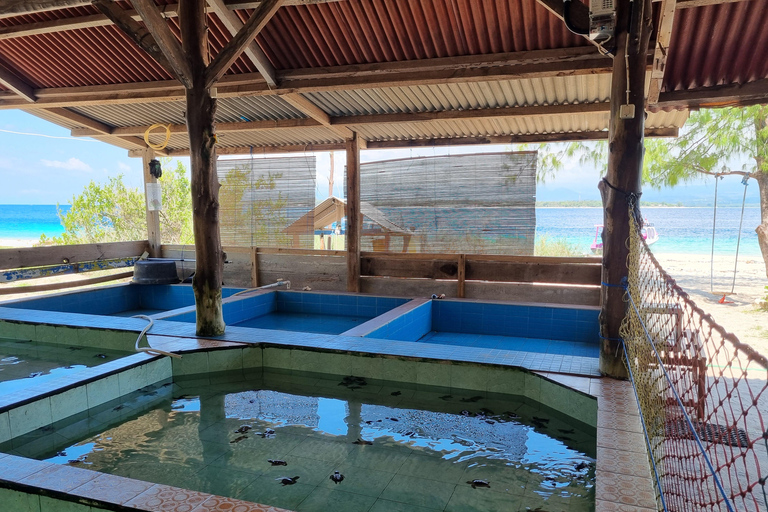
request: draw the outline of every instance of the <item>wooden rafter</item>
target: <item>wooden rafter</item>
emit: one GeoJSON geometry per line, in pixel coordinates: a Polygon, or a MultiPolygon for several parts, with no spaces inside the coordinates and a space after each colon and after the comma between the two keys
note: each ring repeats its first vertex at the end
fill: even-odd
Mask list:
{"type": "Polygon", "coordinates": [[[731,84],[677,91],[661,92],[658,101],[650,110],[655,111],[667,108],[687,108],[691,109],[702,108],[712,108],[734,106],[745,106],[762,103],[768,103],[768,79],[763,79],[743,84],[731,84]]]}
{"type": "MultiPolygon", "coordinates": [[[[170,68],[165,68],[172,74],[187,88],[192,88],[192,75],[188,61],[177,38],[170,29],[165,19],[157,7],[153,0],[131,0],[132,3],[160,50],[167,60],[170,68]]],[[[119,27],[132,38],[131,27],[119,27]]]]}
{"type": "Polygon", "coordinates": [[[653,104],[657,102],[662,88],[671,38],[677,1],[675,0],[662,0],[659,17],[658,26],[656,32],[656,39],[650,84],[647,98],[648,104],[653,104]]]}
{"type": "MultiPolygon", "coordinates": [[[[261,48],[254,40],[245,48],[244,53],[254,64],[268,85],[274,87],[277,83],[274,68],[261,48]]],[[[208,0],[208,4],[223,24],[232,35],[236,34],[244,25],[236,13],[230,10],[226,5],[223,0],[208,0]]]]}
{"type": "Polygon", "coordinates": [[[334,125],[328,114],[302,95],[298,93],[291,93],[282,96],[281,98],[322,125],[328,127],[346,139],[352,138],[353,134],[351,130],[339,124],[334,125]]]}
{"type": "MultiPolygon", "coordinates": [[[[90,5],[92,0],[0,0],[0,19],[19,15],[50,11],[67,8],[81,7],[90,5]]],[[[260,1],[225,0],[228,9],[232,10],[249,9],[256,9],[262,2],[260,1]]],[[[330,3],[341,1],[342,0],[286,0],[285,5],[300,5],[330,3]]],[[[169,4],[162,7],[164,13],[167,14],[172,10],[175,17],[177,4],[169,4]]]]}
{"type": "Polygon", "coordinates": [[[37,99],[34,88],[20,77],[14,70],[0,61],[0,84],[11,90],[13,94],[22,98],[25,103],[31,102],[35,102],[37,99]]]}
{"type": "MultiPolygon", "coordinates": [[[[214,85],[224,74],[250,44],[286,0],[264,0],[252,15],[207,67],[205,80],[207,88],[214,85]]],[[[141,1],[151,1],[149,0],[137,0],[141,1]]]]}

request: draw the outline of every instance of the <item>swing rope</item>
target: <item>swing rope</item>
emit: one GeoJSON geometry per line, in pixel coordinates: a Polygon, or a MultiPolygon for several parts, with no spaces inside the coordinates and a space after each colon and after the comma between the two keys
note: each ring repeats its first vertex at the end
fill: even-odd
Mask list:
{"type": "MultiPolygon", "coordinates": [[[[723,293],[723,297],[720,299],[720,303],[725,303],[725,297],[734,293],[738,262],[738,258],[740,247],[740,242],[742,231],[749,175],[745,175],[741,182],[744,187],[739,227],[737,238],[737,244],[732,281],[732,285],[730,293],[723,293]]],[[[715,174],[715,190],[713,216],[712,241],[711,248],[710,288],[710,293],[714,295],[720,295],[715,293],[713,284],[714,278],[714,254],[716,227],[717,212],[718,184],[718,180],[724,177],[720,174],[715,174]]]]}

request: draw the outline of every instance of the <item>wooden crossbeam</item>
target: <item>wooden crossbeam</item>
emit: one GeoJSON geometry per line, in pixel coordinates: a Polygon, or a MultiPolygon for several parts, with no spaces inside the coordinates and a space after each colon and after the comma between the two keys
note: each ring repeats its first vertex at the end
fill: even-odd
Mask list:
{"type": "MultiPolygon", "coordinates": [[[[327,126],[339,131],[339,135],[346,139],[351,132],[346,126],[356,126],[462,120],[490,119],[579,114],[608,112],[610,108],[609,102],[563,105],[516,107],[463,110],[445,110],[436,112],[384,114],[330,117],[323,112],[326,122],[322,123],[313,118],[244,122],[217,123],[216,127],[217,133],[268,131],[327,126]]],[[[71,130],[71,135],[75,137],[142,136],[150,125],[140,125],[138,126],[116,127],[106,131],[93,128],[79,128],[71,130]]],[[[185,124],[170,124],[169,129],[172,134],[186,134],[187,128],[185,124]]]]}
{"type": "MultiPolygon", "coordinates": [[[[86,6],[91,4],[92,0],[0,0],[0,19],[27,14],[50,11],[67,8],[81,7],[86,6]]],[[[234,0],[225,0],[228,9],[232,10],[249,9],[256,9],[261,3],[261,1],[234,0]]],[[[285,5],[303,5],[329,3],[337,2],[342,0],[286,0],[285,5]]],[[[176,16],[176,9],[178,4],[169,4],[162,6],[164,14],[176,16]]],[[[73,27],[76,28],[85,28],[83,27],[73,27]]],[[[107,20],[102,17],[101,20],[107,20]]]]}
{"type": "MultiPolygon", "coordinates": [[[[165,19],[160,12],[153,0],[131,0],[132,3],[160,50],[167,60],[167,64],[171,67],[165,68],[170,72],[187,88],[192,88],[193,84],[192,74],[188,61],[177,38],[171,31],[165,19]]],[[[120,28],[131,37],[132,27],[120,28]]]]}
{"type": "MultiPolygon", "coordinates": [[[[366,149],[383,149],[417,147],[431,147],[465,145],[479,145],[498,144],[503,145],[529,143],[561,142],[587,140],[603,140],[608,138],[608,131],[588,131],[580,132],[517,135],[505,136],[475,137],[378,141],[366,141],[366,149]]],[[[298,153],[307,153],[323,151],[334,151],[345,150],[346,144],[336,143],[253,147],[249,146],[217,146],[217,155],[247,155],[252,152],[256,155],[298,153]]],[[[678,137],[678,128],[651,128],[645,130],[645,138],[678,137]]],[[[175,157],[188,155],[190,151],[186,149],[170,150],[169,156],[175,157]]],[[[129,157],[141,157],[141,150],[130,150],[129,157]]]]}
{"type": "Polygon", "coordinates": [[[26,102],[35,102],[37,99],[34,88],[20,77],[13,69],[1,62],[0,63],[0,84],[11,90],[13,94],[19,96],[26,102]]]}
{"type": "MultiPolygon", "coordinates": [[[[261,48],[254,40],[246,47],[244,52],[248,58],[250,58],[268,85],[273,86],[277,84],[274,68],[261,48]]],[[[236,34],[244,25],[238,16],[226,6],[223,0],[208,0],[208,4],[223,24],[232,35],[236,34]]]]}
{"type": "MultiPolygon", "coordinates": [[[[450,59],[428,59],[371,65],[347,66],[278,72],[276,78],[280,86],[270,88],[258,73],[254,73],[224,76],[217,84],[218,98],[232,97],[301,94],[330,91],[459,83],[485,82],[516,79],[606,74],[611,72],[612,61],[600,55],[594,48],[563,50],[563,55],[557,57],[557,52],[550,50],[497,54],[474,57],[474,64],[471,59],[457,58],[456,67],[451,67],[450,59]]],[[[39,99],[33,107],[71,106],[169,101],[178,101],[184,98],[184,88],[174,80],[143,83],[44,89],[33,91],[39,99]]],[[[30,106],[24,101],[20,101],[13,95],[0,93],[0,109],[30,106]]]]}
{"type": "Polygon", "coordinates": [[[713,108],[735,106],[745,106],[763,103],[768,103],[768,79],[763,79],[743,84],[731,84],[677,91],[664,92],[660,93],[658,102],[649,109],[653,112],[667,108],[686,108],[690,109],[703,108],[713,108]]]}
{"type": "Polygon", "coordinates": [[[657,102],[660,94],[663,83],[674,21],[675,12],[677,3],[676,0],[662,0],[659,17],[658,26],[656,32],[656,38],[649,90],[647,100],[648,104],[653,104],[657,102]]]}
{"type": "MultiPolygon", "coordinates": [[[[266,25],[286,0],[264,0],[247,21],[210,63],[206,69],[205,86],[210,88],[219,80],[241,54],[253,41],[258,34],[266,25]]],[[[141,2],[150,0],[137,0],[141,2]]]]}

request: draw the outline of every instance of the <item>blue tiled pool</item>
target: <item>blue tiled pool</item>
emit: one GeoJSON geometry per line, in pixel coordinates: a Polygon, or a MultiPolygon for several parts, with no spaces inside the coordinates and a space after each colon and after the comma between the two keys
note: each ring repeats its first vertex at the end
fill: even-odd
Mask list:
{"type": "Polygon", "coordinates": [[[367,337],[502,350],[532,352],[587,357],[599,357],[599,346],[597,342],[598,324],[598,310],[594,308],[559,307],[476,302],[452,300],[434,300],[424,303],[397,317],[365,335],[367,337]]]}
{"type": "MultiPolygon", "coordinates": [[[[85,291],[70,292],[43,297],[3,303],[2,307],[69,313],[117,316],[149,315],[195,305],[192,287],[188,285],[147,285],[123,284],[85,291]]],[[[234,288],[224,288],[221,295],[226,298],[241,290],[234,288]]]]}
{"type": "MultiPolygon", "coordinates": [[[[262,292],[256,295],[226,302],[223,306],[224,319],[228,326],[328,334],[341,334],[409,301],[407,299],[399,298],[288,291],[262,292]]],[[[164,318],[172,321],[195,322],[195,311],[190,311],[183,314],[164,318]]]]}

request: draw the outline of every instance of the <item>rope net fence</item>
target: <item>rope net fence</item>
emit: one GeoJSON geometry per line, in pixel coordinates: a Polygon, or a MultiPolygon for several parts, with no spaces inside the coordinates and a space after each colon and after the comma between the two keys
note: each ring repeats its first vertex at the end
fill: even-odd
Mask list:
{"type": "Polygon", "coordinates": [[[642,235],[641,217],[630,212],[630,226],[627,293],[628,311],[621,329],[628,369],[634,386],[644,428],[659,510],[682,511],[768,511],[768,492],[766,481],[768,474],[768,360],[716,323],[712,317],[699,308],[664,270],[650,251],[642,235]]]}

